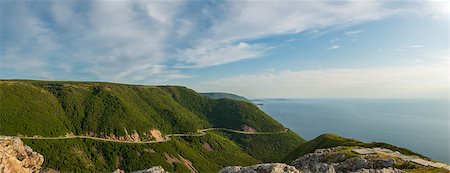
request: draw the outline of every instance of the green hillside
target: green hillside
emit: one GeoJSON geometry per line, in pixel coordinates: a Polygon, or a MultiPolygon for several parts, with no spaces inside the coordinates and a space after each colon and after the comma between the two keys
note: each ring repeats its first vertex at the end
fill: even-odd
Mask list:
{"type": "Polygon", "coordinates": [[[195,132],[199,129],[211,127],[224,127],[238,129],[244,124],[248,125],[259,131],[278,131],[284,127],[253,105],[244,102],[222,99],[217,100],[205,98],[194,91],[184,87],[168,86],[146,86],[91,82],[64,82],[42,81],[0,81],[0,96],[2,103],[0,110],[0,134],[13,135],[21,134],[28,135],[58,136],[70,132],[77,134],[96,133],[112,134],[123,136],[126,129],[129,133],[135,130],[140,134],[147,132],[151,129],[155,128],[166,134],[186,132],[195,132]]]}
{"type": "Polygon", "coordinates": [[[249,126],[260,132],[276,132],[272,134],[258,135],[234,134],[217,131],[210,131],[203,137],[173,137],[170,141],[158,143],[138,144],[131,144],[101,141],[89,139],[23,139],[26,144],[30,146],[36,151],[43,154],[45,158],[44,166],[64,171],[87,172],[110,172],[118,168],[128,171],[144,169],[152,166],[159,165],[172,172],[188,172],[190,167],[183,164],[183,158],[189,161],[200,172],[215,172],[225,166],[234,165],[248,165],[265,162],[276,162],[305,141],[293,132],[277,133],[286,130],[283,126],[251,103],[227,99],[212,99],[205,97],[186,87],[172,86],[149,86],[96,82],[39,81],[17,80],[1,80],[0,85],[0,135],[23,135],[32,136],[37,135],[47,137],[64,135],[71,132],[76,135],[93,134],[100,136],[104,134],[113,134],[117,136],[123,136],[127,133],[138,132],[142,138],[152,129],[158,129],[164,134],[181,133],[190,132],[195,133],[200,129],[215,127],[239,130],[243,124],[249,126]]]}
{"type": "Polygon", "coordinates": [[[281,162],[285,156],[293,151],[300,144],[306,141],[291,131],[286,132],[288,133],[273,134],[257,135],[249,135],[236,133],[224,132],[225,135],[234,141],[252,156],[255,158],[264,162],[281,162]],[[278,141],[284,141],[281,143],[278,141]]]}
{"type": "Polygon", "coordinates": [[[24,142],[38,152],[44,155],[45,161],[43,166],[63,171],[84,172],[111,172],[118,168],[128,172],[133,171],[146,169],[155,166],[161,166],[166,170],[172,172],[190,172],[189,168],[182,161],[183,158],[191,162],[195,169],[201,172],[216,172],[225,166],[234,165],[251,165],[261,162],[250,156],[232,141],[220,135],[213,133],[209,133],[202,137],[190,137],[176,138],[168,142],[148,144],[126,144],[105,142],[87,139],[53,140],[24,140],[24,142]],[[202,146],[206,144],[210,146],[213,150],[207,150],[202,146]]]}
{"type": "Polygon", "coordinates": [[[133,85],[99,82],[38,81],[20,80],[0,80],[0,135],[23,135],[32,136],[37,135],[46,137],[61,136],[71,133],[78,135],[91,134],[96,136],[109,135],[122,136],[136,132],[143,138],[154,128],[165,134],[182,133],[197,133],[199,129],[220,128],[240,130],[244,124],[261,133],[251,134],[230,130],[208,131],[205,136],[175,137],[171,140],[158,143],[121,143],[88,139],[23,139],[25,143],[45,157],[44,167],[65,171],[84,172],[111,172],[118,168],[128,171],[140,170],[160,165],[170,172],[190,172],[192,168],[200,172],[216,172],[225,166],[234,165],[242,166],[266,162],[289,162],[316,149],[343,146],[381,147],[399,151],[405,154],[420,155],[409,150],[382,143],[366,143],[330,134],[322,135],[308,142],[291,131],[286,131],[282,125],[251,103],[226,98],[212,99],[185,87],[175,86],[153,86],[133,85]],[[188,164],[192,163],[193,168],[188,164]]]}
{"type": "Polygon", "coordinates": [[[254,103],[250,100],[242,96],[237,95],[229,93],[215,92],[211,92],[209,93],[200,93],[201,95],[214,99],[226,99],[237,100],[246,102],[251,103],[253,104],[254,103]]]}
{"type": "Polygon", "coordinates": [[[289,163],[297,158],[302,156],[308,153],[310,153],[317,149],[328,148],[339,146],[358,146],[371,148],[378,147],[385,148],[400,152],[407,155],[416,155],[421,157],[426,159],[426,157],[419,154],[411,151],[407,149],[398,147],[388,144],[379,142],[363,143],[363,142],[348,138],[346,138],[333,134],[324,134],[319,136],[314,139],[300,145],[283,159],[283,162],[289,163]]]}

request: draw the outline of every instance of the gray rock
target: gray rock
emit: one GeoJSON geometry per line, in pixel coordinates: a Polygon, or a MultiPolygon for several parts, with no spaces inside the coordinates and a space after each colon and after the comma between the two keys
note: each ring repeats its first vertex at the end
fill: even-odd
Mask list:
{"type": "Polygon", "coordinates": [[[405,173],[407,172],[398,169],[392,168],[385,168],[381,169],[361,169],[353,173],[405,173]]]}
{"type": "Polygon", "coordinates": [[[295,168],[295,167],[280,163],[264,163],[266,164],[261,164],[245,167],[236,166],[232,166],[226,167],[219,171],[219,173],[300,173],[300,171],[295,168]]]}
{"type": "Polygon", "coordinates": [[[390,167],[394,164],[396,163],[395,159],[391,158],[386,158],[388,159],[384,159],[382,162],[383,167],[390,167]]]}
{"type": "Polygon", "coordinates": [[[170,172],[166,172],[161,166],[156,166],[152,167],[148,169],[144,170],[134,171],[131,173],[168,173],[170,172]]]}
{"type": "Polygon", "coordinates": [[[219,172],[222,173],[236,173],[240,172],[240,171],[242,167],[240,166],[230,166],[226,167],[220,170],[219,172]]]}
{"type": "Polygon", "coordinates": [[[365,159],[363,158],[361,158],[357,160],[356,161],[352,169],[354,170],[352,171],[354,171],[364,168],[367,164],[369,162],[365,159]]]}

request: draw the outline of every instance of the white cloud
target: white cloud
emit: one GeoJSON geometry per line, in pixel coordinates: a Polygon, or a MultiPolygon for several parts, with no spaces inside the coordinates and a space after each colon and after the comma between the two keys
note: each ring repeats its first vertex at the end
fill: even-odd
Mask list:
{"type": "Polygon", "coordinates": [[[330,46],[325,49],[331,50],[340,48],[341,46],[336,43],[338,40],[339,39],[332,39],[334,40],[330,40],[331,46],[330,46]]]}
{"type": "Polygon", "coordinates": [[[345,35],[350,36],[358,35],[359,34],[364,32],[364,30],[351,30],[353,31],[349,31],[345,32],[345,35]]]}
{"type": "MultiPolygon", "coordinates": [[[[181,50],[180,57],[180,61],[190,64],[194,67],[203,67],[219,65],[240,60],[252,58],[258,58],[269,47],[247,43],[249,47],[237,49],[234,45],[247,40],[257,39],[275,35],[292,34],[311,29],[322,28],[335,25],[349,25],[367,21],[376,20],[384,17],[393,13],[394,11],[383,8],[382,3],[374,2],[363,2],[349,1],[334,3],[319,1],[314,2],[312,1],[305,2],[293,1],[267,1],[263,2],[251,1],[228,1],[221,10],[225,9],[223,13],[224,16],[213,18],[212,25],[207,31],[205,35],[197,40],[196,44],[187,49],[181,50]],[[230,60],[223,60],[227,58],[230,60]]],[[[338,44],[329,47],[333,49],[339,48],[338,44]]]]}
{"type": "Polygon", "coordinates": [[[410,45],[409,48],[422,48],[423,46],[424,45],[417,44],[415,45],[410,45]]]}
{"type": "Polygon", "coordinates": [[[332,45],[326,49],[330,50],[337,49],[341,47],[341,46],[335,44],[333,45],[332,45]]]}
{"type": "MultiPolygon", "coordinates": [[[[250,59],[263,57],[268,49],[272,49],[274,45],[263,45],[254,40],[274,36],[298,33],[307,30],[316,30],[332,26],[345,26],[380,19],[398,11],[385,8],[382,2],[368,2],[346,1],[335,2],[315,1],[267,1],[263,2],[251,1],[229,1],[203,4],[194,10],[181,1],[97,1],[89,2],[65,1],[59,2],[55,1],[34,3],[26,1],[2,1],[2,33],[9,36],[2,38],[0,70],[12,71],[32,77],[49,76],[77,76],[92,76],[92,80],[113,80],[122,82],[149,81],[189,77],[180,73],[181,68],[200,68],[220,65],[250,59]]],[[[332,44],[329,49],[340,48],[338,44],[332,44]]]]}
{"type": "Polygon", "coordinates": [[[439,0],[427,0],[423,2],[425,7],[425,14],[433,16],[433,18],[439,19],[443,19],[448,21],[449,15],[450,3],[449,1],[439,0]]]}
{"type": "Polygon", "coordinates": [[[240,42],[237,44],[219,45],[209,46],[205,45],[204,47],[193,49],[187,49],[182,51],[182,56],[184,57],[184,61],[186,65],[180,65],[179,68],[188,68],[205,67],[219,65],[229,63],[246,59],[258,58],[262,56],[263,50],[267,48],[262,45],[250,45],[244,42],[240,42]]]}
{"type": "Polygon", "coordinates": [[[163,2],[99,1],[91,2],[87,4],[81,4],[74,2],[51,2],[31,4],[25,1],[21,2],[8,2],[1,5],[7,5],[7,11],[2,11],[2,29],[7,30],[1,32],[8,34],[7,40],[1,40],[8,43],[2,49],[2,61],[1,66],[2,70],[10,69],[26,74],[33,74],[25,77],[42,78],[41,72],[48,74],[56,73],[51,76],[71,76],[73,72],[89,75],[95,80],[111,80],[123,82],[129,82],[144,81],[149,82],[162,79],[171,79],[185,76],[172,74],[178,72],[164,67],[165,72],[158,72],[158,67],[165,63],[167,54],[166,50],[168,34],[171,29],[174,16],[177,11],[179,2],[163,2]],[[49,8],[50,16],[40,16],[49,8]],[[63,70],[59,71],[51,71],[54,66],[63,70]],[[84,5],[85,9],[80,11],[80,5],[84,5]],[[4,14],[10,14],[7,18],[4,14]]]}
{"type": "Polygon", "coordinates": [[[357,41],[359,37],[360,34],[366,31],[362,30],[351,30],[353,31],[348,31],[344,33],[345,35],[353,41],[357,41]]]}
{"type": "Polygon", "coordinates": [[[249,97],[269,97],[298,98],[302,97],[306,98],[313,97],[339,97],[343,98],[362,97],[382,98],[391,97],[446,97],[449,84],[448,67],[448,58],[442,58],[435,62],[424,62],[411,66],[391,67],[356,69],[326,69],[295,71],[288,70],[276,71],[270,71],[259,74],[240,75],[209,80],[199,85],[193,87],[201,91],[222,91],[242,94],[249,97]]]}

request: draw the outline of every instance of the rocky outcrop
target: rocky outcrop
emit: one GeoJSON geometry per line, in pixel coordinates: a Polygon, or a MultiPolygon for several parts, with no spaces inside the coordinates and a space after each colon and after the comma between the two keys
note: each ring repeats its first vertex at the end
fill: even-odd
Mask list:
{"type": "Polygon", "coordinates": [[[260,164],[252,166],[244,167],[236,166],[232,166],[226,167],[219,171],[219,173],[300,173],[300,171],[295,168],[295,167],[280,163],[268,163],[264,164],[260,164]]]}
{"type": "Polygon", "coordinates": [[[257,132],[255,129],[245,124],[244,123],[241,127],[241,130],[247,132],[253,133],[257,132]]]}
{"type": "Polygon", "coordinates": [[[273,163],[261,164],[247,167],[233,166],[226,167],[219,171],[221,173],[405,173],[404,171],[397,169],[391,167],[397,162],[394,158],[374,154],[366,155],[362,155],[352,152],[351,149],[343,147],[334,147],[336,148],[323,149],[319,149],[312,153],[307,154],[295,160],[289,165],[278,163],[273,163]]]}
{"type": "Polygon", "coordinates": [[[347,148],[341,147],[334,147],[336,148],[323,149],[319,149],[312,153],[307,154],[297,159],[290,164],[303,172],[327,172],[331,173],[336,172],[361,172],[373,173],[377,172],[392,173],[399,173],[404,171],[392,168],[391,167],[397,161],[393,158],[387,157],[383,157],[377,154],[363,155],[356,154],[347,148]]]}
{"type": "Polygon", "coordinates": [[[14,173],[21,172],[19,173],[35,172],[39,171],[44,161],[44,157],[40,154],[34,151],[28,146],[24,145],[22,141],[18,138],[14,137],[8,137],[0,136],[0,173],[14,173]]]}
{"type": "MultiPolygon", "coordinates": [[[[153,167],[152,167],[148,169],[136,171],[130,172],[133,173],[168,173],[170,172],[166,172],[163,168],[162,166],[155,166],[153,167]]],[[[120,169],[118,169],[113,172],[111,173],[124,173],[126,172],[120,169]]]]}
{"type": "Polygon", "coordinates": [[[168,173],[170,172],[166,172],[163,168],[164,167],[159,166],[155,166],[153,167],[145,170],[135,171],[131,173],[168,173]]]}

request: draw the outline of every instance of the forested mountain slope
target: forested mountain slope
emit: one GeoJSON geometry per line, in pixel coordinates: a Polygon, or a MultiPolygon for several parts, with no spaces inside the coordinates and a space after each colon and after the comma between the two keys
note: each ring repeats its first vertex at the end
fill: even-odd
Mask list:
{"type": "Polygon", "coordinates": [[[259,131],[278,131],[284,129],[282,125],[251,104],[227,99],[214,100],[200,95],[194,91],[184,87],[170,86],[147,86],[92,82],[65,82],[43,81],[0,81],[0,96],[2,103],[0,110],[0,134],[15,135],[19,134],[28,135],[58,136],[71,132],[75,134],[98,133],[112,134],[120,136],[124,135],[126,131],[130,132],[137,131],[140,135],[152,129],[158,129],[164,134],[186,132],[195,132],[199,129],[214,127],[222,127],[238,129],[245,124],[259,131]]]}
{"type": "Polygon", "coordinates": [[[96,82],[42,81],[18,80],[1,80],[0,85],[0,135],[17,136],[34,136],[51,137],[64,136],[68,134],[92,136],[124,136],[134,133],[139,134],[141,139],[150,139],[145,136],[152,135],[151,131],[155,129],[161,132],[163,136],[175,133],[185,133],[196,134],[199,130],[213,127],[240,130],[244,127],[259,132],[274,132],[255,134],[235,134],[231,132],[209,131],[203,136],[181,137],[173,137],[169,140],[155,143],[124,143],[91,139],[68,138],[62,139],[51,139],[27,138],[22,140],[45,157],[44,167],[65,171],[86,172],[106,172],[113,171],[118,168],[127,171],[146,169],[152,166],[160,165],[171,172],[215,172],[227,165],[249,165],[269,161],[273,162],[278,161],[305,141],[296,134],[285,129],[282,125],[250,103],[228,99],[213,99],[203,96],[188,88],[177,86],[149,86],[96,82]]]}

